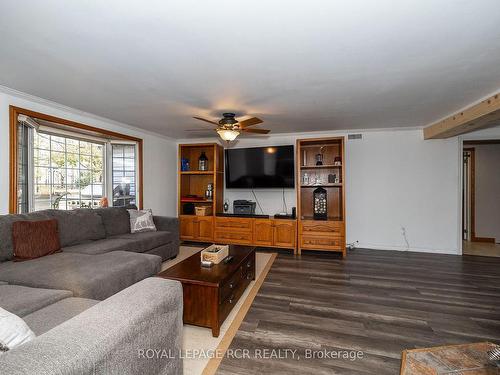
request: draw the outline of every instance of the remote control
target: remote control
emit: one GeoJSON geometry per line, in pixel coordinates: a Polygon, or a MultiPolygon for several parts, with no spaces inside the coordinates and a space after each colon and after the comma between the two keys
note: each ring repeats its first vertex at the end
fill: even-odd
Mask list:
{"type": "Polygon", "coordinates": [[[231,255],[227,256],[223,261],[226,265],[227,264],[233,260],[235,258],[231,255]]]}

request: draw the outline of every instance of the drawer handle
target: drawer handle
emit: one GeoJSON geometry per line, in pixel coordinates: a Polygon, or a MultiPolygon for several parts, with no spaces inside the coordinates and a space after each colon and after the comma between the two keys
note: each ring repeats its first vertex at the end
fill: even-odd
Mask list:
{"type": "Polygon", "coordinates": [[[254,276],[252,275],[254,274],[247,274],[247,280],[252,280],[254,276]]]}
{"type": "Polygon", "coordinates": [[[252,266],[252,262],[248,262],[247,264],[247,268],[250,268],[252,266]]]}
{"type": "Polygon", "coordinates": [[[232,289],[234,288],[234,284],[232,282],[229,284],[229,288],[232,289]]]}
{"type": "Polygon", "coordinates": [[[234,294],[230,296],[228,300],[229,304],[233,304],[234,300],[234,294]]]}

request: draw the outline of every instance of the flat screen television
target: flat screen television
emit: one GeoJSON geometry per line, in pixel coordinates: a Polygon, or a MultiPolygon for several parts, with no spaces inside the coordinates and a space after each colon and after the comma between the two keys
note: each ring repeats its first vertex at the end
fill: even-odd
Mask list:
{"type": "Polygon", "coordinates": [[[291,144],[286,146],[279,146],[248,148],[230,149],[225,149],[225,172],[226,188],[239,188],[243,189],[266,188],[294,188],[294,148],[291,144]]]}

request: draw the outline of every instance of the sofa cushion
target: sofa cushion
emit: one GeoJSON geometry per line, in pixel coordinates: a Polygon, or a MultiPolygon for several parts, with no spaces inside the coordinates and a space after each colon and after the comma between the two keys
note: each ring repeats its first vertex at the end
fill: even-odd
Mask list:
{"type": "Polygon", "coordinates": [[[0,279],[9,283],[27,286],[54,289],[71,290],[75,297],[81,297],[102,300],[131,285],[147,277],[158,274],[161,264],[161,258],[155,255],[143,254],[121,251],[115,251],[104,254],[90,255],[63,252],[24,262],[5,262],[0,265],[0,279]]]}
{"type": "Polygon", "coordinates": [[[35,288],[17,285],[0,285],[0,306],[5,309],[21,317],[22,317],[44,307],[54,303],[65,298],[72,297],[73,295],[72,291],[64,290],[35,288]]]}
{"type": "Polygon", "coordinates": [[[145,254],[151,254],[160,256],[162,259],[164,261],[175,258],[178,255],[179,251],[179,246],[178,246],[173,242],[171,242],[171,243],[157,247],[151,250],[146,251],[145,254]]]}
{"type": "Polygon", "coordinates": [[[105,229],[106,237],[109,237],[121,234],[130,233],[130,218],[127,209],[124,207],[110,207],[106,208],[93,209],[94,212],[101,216],[105,229]]]}
{"type": "Polygon", "coordinates": [[[16,214],[0,215],[0,262],[11,260],[13,257],[12,227],[13,222],[24,220],[45,220],[51,218],[48,213],[48,209],[43,211],[35,212],[27,214],[16,214]]]}
{"type": "Polygon", "coordinates": [[[90,240],[95,240],[102,239],[106,237],[105,229],[101,217],[92,210],[88,209],[77,209],[69,211],[59,210],[46,210],[47,214],[58,220],[61,245],[63,247],[81,243],[90,240]]]}
{"type": "Polygon", "coordinates": [[[23,319],[30,328],[37,336],[44,333],[79,314],[89,308],[100,302],[100,301],[90,299],[71,297],[72,298],[67,298],[54,303],[23,317],[23,319]]]}
{"type": "Polygon", "coordinates": [[[156,231],[152,232],[131,233],[118,235],[111,238],[116,239],[125,239],[130,241],[129,246],[129,251],[146,252],[160,246],[165,245],[172,242],[172,235],[170,232],[162,231],[156,231]]]}
{"type": "Polygon", "coordinates": [[[63,252],[74,253],[86,254],[90,255],[94,255],[107,253],[113,251],[135,251],[130,249],[132,244],[131,240],[120,238],[108,238],[104,239],[95,241],[89,241],[84,243],[63,248],[63,252]]]}
{"type": "Polygon", "coordinates": [[[21,261],[28,260],[56,253],[61,251],[61,247],[58,230],[58,223],[56,219],[47,219],[49,220],[29,221],[20,221],[14,222],[12,227],[13,247],[14,261],[21,261]]]}

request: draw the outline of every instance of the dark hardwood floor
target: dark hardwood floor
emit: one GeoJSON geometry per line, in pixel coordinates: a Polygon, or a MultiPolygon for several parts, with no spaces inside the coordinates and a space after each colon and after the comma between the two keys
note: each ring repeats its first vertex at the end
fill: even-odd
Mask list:
{"type": "Polygon", "coordinates": [[[230,347],[234,354],[233,358],[225,356],[216,374],[398,374],[402,349],[483,341],[500,342],[500,258],[443,255],[358,249],[349,253],[344,261],[332,254],[306,253],[299,258],[283,253],[279,254],[230,347]],[[363,351],[363,358],[354,360],[325,358],[309,359],[304,358],[306,348],[318,351],[346,350],[363,351]],[[281,359],[260,358],[278,355],[277,349],[297,350],[296,355],[281,359]],[[247,349],[250,358],[240,359],[235,349],[247,349]],[[276,350],[267,353],[263,349],[276,350]]]}

